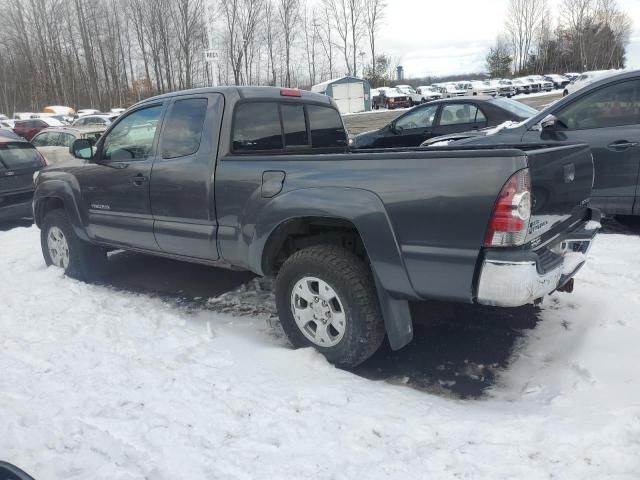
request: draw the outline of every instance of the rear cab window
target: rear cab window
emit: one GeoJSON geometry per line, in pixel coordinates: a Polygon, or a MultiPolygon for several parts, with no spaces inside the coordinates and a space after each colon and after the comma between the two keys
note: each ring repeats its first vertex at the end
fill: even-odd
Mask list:
{"type": "Polygon", "coordinates": [[[237,105],[234,114],[232,136],[232,151],[239,154],[256,152],[281,153],[303,150],[309,152],[315,149],[337,149],[344,150],[348,143],[347,136],[340,114],[335,108],[308,103],[290,103],[275,101],[247,101],[237,105]]]}

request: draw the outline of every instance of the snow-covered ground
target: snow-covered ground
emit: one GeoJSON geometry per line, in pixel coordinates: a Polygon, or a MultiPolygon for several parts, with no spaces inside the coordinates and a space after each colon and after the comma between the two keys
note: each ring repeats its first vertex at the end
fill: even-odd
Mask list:
{"type": "Polygon", "coordinates": [[[578,274],[575,294],[557,294],[546,300],[540,323],[518,343],[508,368],[500,372],[496,386],[481,400],[456,400],[389,383],[371,381],[334,368],[312,350],[290,350],[272,319],[272,299],[258,281],[209,302],[212,309],[188,310],[159,299],[67,279],[56,268],[45,269],[40,254],[37,228],[20,228],[0,233],[2,296],[0,322],[0,459],[19,464],[39,480],[60,479],[431,479],[639,479],[640,469],[640,321],[640,237],[602,234],[594,246],[587,266],[578,274]],[[233,316],[225,311],[242,311],[244,303],[250,305],[241,316],[233,316]]]}

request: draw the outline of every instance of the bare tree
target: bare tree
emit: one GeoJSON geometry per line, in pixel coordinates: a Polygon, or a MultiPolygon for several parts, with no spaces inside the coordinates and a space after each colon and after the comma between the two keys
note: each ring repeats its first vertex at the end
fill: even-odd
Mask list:
{"type": "Polygon", "coordinates": [[[371,0],[365,2],[364,19],[371,56],[371,70],[375,76],[376,70],[376,40],[377,34],[383,20],[387,4],[385,0],[371,0]]]}
{"type": "Polygon", "coordinates": [[[328,78],[333,78],[334,74],[334,59],[333,50],[334,46],[333,39],[333,27],[331,19],[331,11],[326,2],[322,7],[322,14],[323,20],[318,19],[318,22],[315,26],[319,33],[319,40],[328,62],[328,78]]]}
{"type": "Polygon", "coordinates": [[[291,61],[292,44],[297,34],[298,27],[301,19],[300,14],[300,0],[278,0],[278,12],[282,33],[283,46],[285,58],[285,77],[284,81],[286,86],[289,87],[292,85],[291,80],[292,76],[291,61]]]}
{"type": "MultiPolygon", "coordinates": [[[[514,67],[516,71],[525,71],[532,46],[542,22],[546,8],[546,0],[510,0],[508,6],[506,28],[513,47],[514,67]]],[[[578,0],[581,1],[591,1],[589,0],[578,0]]]]}
{"type": "Polygon", "coordinates": [[[349,29],[350,23],[349,0],[323,0],[329,17],[333,22],[332,27],[335,31],[340,41],[339,49],[343,56],[348,76],[352,74],[351,59],[350,31],[349,29]]]}

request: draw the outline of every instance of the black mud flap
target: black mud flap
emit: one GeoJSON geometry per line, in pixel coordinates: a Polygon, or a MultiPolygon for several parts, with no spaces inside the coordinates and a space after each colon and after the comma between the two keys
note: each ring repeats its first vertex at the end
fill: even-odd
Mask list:
{"type": "Polygon", "coordinates": [[[374,274],[377,292],[385,325],[387,335],[390,345],[393,350],[399,350],[413,340],[413,334],[412,319],[409,307],[409,302],[406,300],[400,300],[392,298],[380,283],[376,275],[374,274]]]}

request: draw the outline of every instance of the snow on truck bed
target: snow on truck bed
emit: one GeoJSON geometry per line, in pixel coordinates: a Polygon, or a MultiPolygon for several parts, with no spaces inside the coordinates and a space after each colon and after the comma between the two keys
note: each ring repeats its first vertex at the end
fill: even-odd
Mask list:
{"type": "Polygon", "coordinates": [[[158,299],[67,279],[56,269],[43,267],[37,228],[22,228],[0,233],[2,304],[0,314],[0,458],[20,465],[39,480],[58,479],[441,479],[457,478],[480,479],[637,479],[640,471],[640,319],[640,237],[601,234],[592,250],[589,263],[579,274],[574,295],[558,294],[546,300],[541,315],[543,320],[518,343],[509,367],[500,373],[496,386],[481,400],[462,401],[430,394],[403,386],[367,380],[333,367],[311,349],[292,351],[269,323],[267,313],[240,316],[184,309],[158,299]]]}

